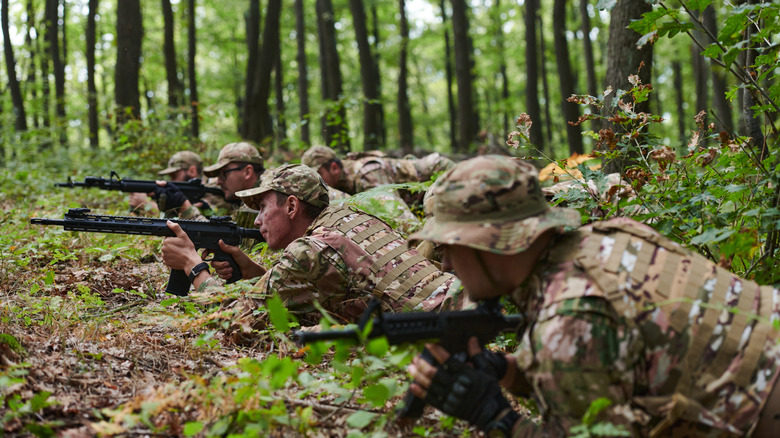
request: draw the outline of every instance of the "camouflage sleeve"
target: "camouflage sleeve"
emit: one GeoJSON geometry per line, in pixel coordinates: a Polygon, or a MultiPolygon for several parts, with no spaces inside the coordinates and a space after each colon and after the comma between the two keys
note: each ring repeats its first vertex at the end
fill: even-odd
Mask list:
{"type": "Polygon", "coordinates": [[[198,208],[194,206],[190,206],[190,207],[184,210],[179,213],[179,218],[187,220],[204,221],[209,221],[201,212],[198,208]]]}
{"type": "Polygon", "coordinates": [[[376,161],[369,161],[360,168],[358,172],[359,177],[355,183],[355,186],[358,193],[376,187],[393,183],[393,182],[382,162],[376,161]]]}
{"type": "MultiPolygon", "coordinates": [[[[597,417],[596,422],[606,422],[630,428],[633,418],[629,407],[634,386],[634,363],[627,357],[635,354],[635,336],[618,321],[610,304],[601,298],[587,297],[559,301],[549,316],[540,319],[531,331],[531,342],[533,353],[533,360],[526,370],[519,359],[518,364],[535,389],[535,394],[546,419],[545,428],[562,431],[581,424],[583,417],[593,402],[601,398],[609,399],[611,405],[597,417]]],[[[529,422],[520,429],[540,427],[529,422]]]]}
{"type": "Polygon", "coordinates": [[[304,237],[292,242],[284,251],[278,262],[274,264],[261,281],[260,288],[270,293],[276,293],[282,298],[288,309],[302,319],[301,323],[305,325],[317,324],[321,316],[312,302],[317,301],[327,310],[338,315],[350,297],[349,272],[344,262],[337,252],[320,241],[304,237]]]}

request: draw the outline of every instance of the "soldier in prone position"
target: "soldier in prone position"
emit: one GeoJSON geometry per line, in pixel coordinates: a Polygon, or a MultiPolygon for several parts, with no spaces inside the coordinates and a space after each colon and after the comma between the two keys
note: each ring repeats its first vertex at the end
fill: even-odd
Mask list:
{"type": "Polygon", "coordinates": [[[780,291],[741,278],[684,248],[645,225],[629,219],[614,219],[580,227],[580,216],[575,210],[547,207],[535,169],[530,164],[494,154],[461,162],[439,179],[434,188],[434,224],[409,238],[439,243],[445,270],[453,268],[472,301],[508,294],[530,321],[518,335],[526,346],[512,356],[481,350],[474,338],[469,345],[470,364],[454,360],[440,345],[427,345],[436,362],[431,364],[418,355],[410,366],[413,393],[444,412],[465,419],[496,436],[563,436],[581,420],[593,401],[603,397],[612,403],[595,419],[624,427],[632,436],[770,436],[780,425],[780,392],[777,388],[780,345],[772,324],[780,315],[780,291]],[[543,416],[540,425],[514,411],[499,389],[500,384],[516,395],[535,398],[543,416]]]}
{"type": "MultiPolygon", "coordinates": [[[[314,304],[315,300],[341,321],[355,321],[365,309],[373,296],[381,299],[384,310],[434,310],[443,307],[460,308],[463,304],[454,275],[442,272],[415,250],[407,249],[407,242],[386,223],[375,217],[346,206],[330,206],[328,188],[316,171],[304,165],[285,165],[265,173],[258,187],[236,193],[247,206],[258,211],[255,223],[271,249],[283,249],[281,258],[268,269],[253,261],[236,247],[220,245],[238,263],[245,279],[261,277],[256,285],[256,292],[279,295],[303,325],[316,325],[321,317],[314,304]]],[[[163,243],[163,261],[169,267],[192,272],[193,285],[201,292],[218,286],[186,236],[175,223],[169,223],[178,236],[166,238],[163,243]]],[[[220,278],[230,278],[233,270],[222,262],[211,262],[220,278]]]]}

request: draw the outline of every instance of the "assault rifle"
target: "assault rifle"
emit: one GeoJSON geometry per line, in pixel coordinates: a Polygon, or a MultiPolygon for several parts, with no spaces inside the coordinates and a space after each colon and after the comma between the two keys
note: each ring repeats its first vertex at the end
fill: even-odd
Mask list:
{"type": "MultiPolygon", "coordinates": [[[[111,171],[109,178],[99,177],[85,177],[82,182],[74,181],[69,177],[67,182],[63,183],[55,183],[55,186],[72,188],[75,187],[83,187],[98,188],[104,190],[118,191],[136,193],[158,193],[161,187],[153,180],[122,179],[116,172],[111,171]]],[[[201,180],[197,178],[184,182],[168,182],[166,183],[177,187],[192,203],[199,202],[205,194],[209,193],[220,196],[224,198],[225,195],[221,188],[205,186],[201,180]]]]}
{"type": "MultiPolygon", "coordinates": [[[[425,340],[436,341],[451,353],[465,359],[466,352],[469,338],[476,336],[481,346],[485,345],[501,333],[514,332],[526,324],[526,316],[521,314],[504,314],[498,299],[482,301],[476,308],[471,310],[432,312],[406,312],[390,314],[381,313],[378,300],[373,300],[362,316],[356,327],[348,327],[344,329],[316,332],[296,331],[295,336],[297,341],[303,344],[319,341],[343,339],[350,340],[360,340],[363,336],[366,326],[375,310],[378,314],[364,338],[369,339],[385,336],[390,345],[394,345],[425,340]]],[[[420,418],[425,403],[409,392],[399,416],[403,418],[420,418]]],[[[423,358],[432,364],[436,361],[426,348],[422,353],[423,358]]]]}
{"type": "MultiPolygon", "coordinates": [[[[75,208],[68,211],[64,216],[64,220],[40,218],[30,218],[31,224],[52,225],[62,225],[66,231],[79,231],[105,233],[160,236],[176,236],[166,225],[167,220],[178,223],[193,243],[196,249],[204,248],[213,253],[213,260],[228,262],[233,269],[233,275],[226,283],[232,283],[242,278],[242,273],[232,256],[220,249],[218,242],[222,239],[227,245],[238,246],[243,239],[250,238],[264,241],[260,230],[238,227],[229,216],[213,217],[206,221],[113,216],[87,214],[91,210],[84,208],[75,208]]],[[[185,296],[189,293],[190,283],[187,273],[182,270],[171,270],[165,292],[180,296],[185,296]]]]}

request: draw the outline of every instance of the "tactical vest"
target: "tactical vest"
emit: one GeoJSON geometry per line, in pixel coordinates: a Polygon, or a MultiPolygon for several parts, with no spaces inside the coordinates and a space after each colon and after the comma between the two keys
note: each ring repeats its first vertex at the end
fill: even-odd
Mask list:
{"type": "MultiPolygon", "coordinates": [[[[643,224],[628,220],[619,219],[592,224],[568,235],[549,257],[551,262],[572,261],[587,273],[588,277],[601,288],[595,294],[607,299],[630,328],[638,328],[635,317],[658,308],[668,317],[670,331],[691,333],[684,359],[676,368],[678,378],[675,389],[667,395],[653,396],[634,395],[633,402],[661,421],[650,431],[649,436],[665,436],[664,431],[678,420],[701,424],[701,414],[718,415],[707,410],[717,399],[704,389],[716,380],[721,384],[728,378],[738,387],[745,387],[756,379],[756,371],[770,336],[776,337],[771,324],[778,318],[773,310],[776,291],[770,286],[760,286],[753,282],[743,279],[712,263],[701,255],[692,253],[643,224]],[[715,330],[717,325],[725,325],[719,319],[726,309],[723,303],[737,299],[736,308],[728,307],[730,321],[723,330],[715,330]],[[716,351],[714,357],[704,361],[702,357],[707,348],[716,351]]],[[[556,299],[579,298],[585,294],[581,288],[573,288],[556,299]]],[[[644,339],[654,334],[642,332],[641,327],[639,331],[644,339]]],[[[774,376],[767,373],[763,378],[770,382],[774,376]]]]}
{"type": "MultiPolygon", "coordinates": [[[[337,252],[355,255],[359,254],[361,259],[370,261],[369,275],[373,277],[376,286],[370,292],[386,305],[388,299],[398,304],[388,307],[394,310],[402,306],[404,310],[412,310],[452,277],[440,271],[435,265],[415,251],[409,251],[405,240],[385,223],[373,216],[344,207],[329,207],[321,213],[312,232],[311,236],[323,241],[337,252]],[[408,298],[408,292],[416,287],[420,288],[414,296],[408,298]],[[339,232],[328,232],[335,229],[339,232]],[[356,227],[362,230],[356,232],[356,227]]],[[[351,271],[362,267],[350,266],[351,271]]]]}

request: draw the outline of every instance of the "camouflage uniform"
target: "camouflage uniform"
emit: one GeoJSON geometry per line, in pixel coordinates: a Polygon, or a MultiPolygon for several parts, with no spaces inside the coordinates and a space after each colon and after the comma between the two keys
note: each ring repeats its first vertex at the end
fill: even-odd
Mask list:
{"type": "MultiPolygon", "coordinates": [[[[317,301],[328,311],[344,321],[353,321],[361,314],[372,297],[380,298],[386,310],[434,310],[444,305],[456,307],[462,305],[458,300],[459,284],[453,275],[442,272],[415,251],[407,249],[405,240],[380,219],[346,207],[330,206],[322,211],[302,236],[291,243],[284,249],[280,260],[271,267],[257,283],[260,292],[275,293],[282,297],[290,311],[296,312],[304,325],[318,324],[320,316],[312,302],[317,301]]],[[[255,197],[270,190],[294,196],[317,207],[328,205],[327,187],[318,175],[305,166],[285,165],[267,174],[259,188],[236,193],[250,206],[254,206],[255,197]]]]}
{"type": "MultiPolygon", "coordinates": [[[[751,432],[777,380],[780,351],[773,325],[780,317],[780,291],[741,278],[688,251],[644,224],[623,217],[577,228],[556,236],[536,263],[533,272],[511,295],[530,322],[522,334],[524,342],[516,354],[520,376],[512,392],[537,399],[543,419],[541,426],[525,419],[513,436],[561,436],[580,422],[592,402],[603,396],[613,403],[598,419],[628,427],[633,436],[734,436],[751,432]]],[[[575,224],[576,211],[566,223],[567,210],[546,207],[533,166],[517,162],[513,171],[511,161],[489,156],[468,161],[438,181],[435,202],[436,225],[411,237],[443,243],[458,244],[500,254],[516,254],[525,251],[543,231],[575,224]]]]}

